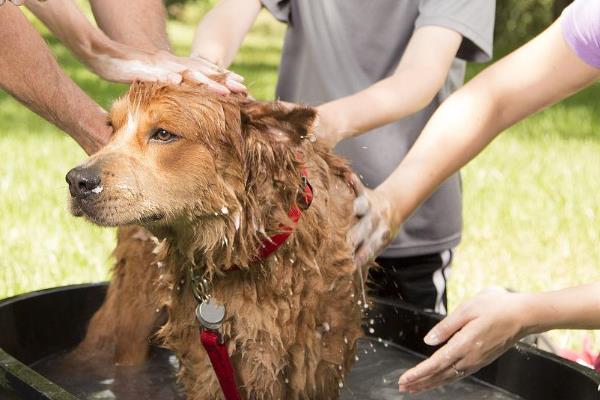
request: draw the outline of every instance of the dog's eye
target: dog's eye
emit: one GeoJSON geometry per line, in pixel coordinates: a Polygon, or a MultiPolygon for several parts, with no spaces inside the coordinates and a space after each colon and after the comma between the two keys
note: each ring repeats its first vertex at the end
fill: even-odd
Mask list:
{"type": "Polygon", "coordinates": [[[159,128],[155,130],[150,139],[156,141],[163,143],[168,143],[173,141],[177,139],[179,137],[178,136],[167,131],[161,128],[159,128]]]}

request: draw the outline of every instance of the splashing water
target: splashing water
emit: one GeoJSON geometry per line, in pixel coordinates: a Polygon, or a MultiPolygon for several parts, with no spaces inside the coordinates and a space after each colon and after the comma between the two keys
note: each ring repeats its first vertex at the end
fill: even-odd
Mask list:
{"type": "MultiPolygon", "coordinates": [[[[149,361],[144,365],[137,367],[118,366],[92,358],[82,361],[71,362],[65,353],[55,354],[32,365],[35,370],[63,387],[83,400],[133,400],[142,399],[165,400],[184,400],[185,396],[175,377],[179,364],[175,356],[163,349],[153,349],[149,361]]],[[[358,351],[365,354],[361,357],[355,356],[356,362],[353,369],[338,383],[342,400],[451,400],[519,400],[519,398],[511,395],[468,378],[460,382],[425,393],[408,396],[398,391],[397,380],[402,373],[422,360],[393,343],[372,338],[358,340],[358,351]]]]}

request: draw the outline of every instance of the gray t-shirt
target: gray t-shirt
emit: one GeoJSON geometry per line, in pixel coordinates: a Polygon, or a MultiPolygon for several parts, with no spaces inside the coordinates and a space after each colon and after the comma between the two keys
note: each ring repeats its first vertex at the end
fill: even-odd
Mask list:
{"type": "MultiPolygon", "coordinates": [[[[399,165],[439,104],[464,82],[465,61],[489,61],[492,51],[495,0],[262,0],[265,7],[278,19],[288,24],[279,73],[277,96],[283,100],[316,105],[355,93],[393,74],[414,31],[423,26],[442,26],[453,30],[463,35],[463,40],[444,85],[432,102],[422,111],[401,120],[340,143],[334,151],[350,160],[352,167],[367,187],[376,187],[399,165]]],[[[456,246],[460,241],[462,225],[461,182],[458,174],[448,179],[403,225],[398,235],[384,253],[383,257],[401,257],[434,253],[456,246]]]]}

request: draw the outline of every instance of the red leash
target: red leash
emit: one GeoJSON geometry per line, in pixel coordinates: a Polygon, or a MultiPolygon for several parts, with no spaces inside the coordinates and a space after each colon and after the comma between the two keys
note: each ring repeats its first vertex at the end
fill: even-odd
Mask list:
{"type": "Polygon", "coordinates": [[[214,371],[217,377],[226,400],[242,400],[236,384],[233,369],[225,343],[221,342],[219,332],[206,329],[200,329],[200,336],[201,342],[209,357],[214,371]]]}
{"type": "MultiPolygon", "coordinates": [[[[210,299],[199,304],[196,311],[197,318],[200,322],[200,336],[201,342],[208,355],[226,400],[242,400],[235,381],[234,372],[225,342],[219,331],[225,316],[225,307],[210,299]]],[[[262,242],[257,259],[262,260],[269,256],[285,243],[287,239],[293,232],[304,210],[310,206],[314,196],[313,189],[308,180],[308,172],[304,167],[300,173],[304,184],[303,204],[292,206],[287,215],[292,221],[292,226],[281,226],[281,231],[262,242]]]]}

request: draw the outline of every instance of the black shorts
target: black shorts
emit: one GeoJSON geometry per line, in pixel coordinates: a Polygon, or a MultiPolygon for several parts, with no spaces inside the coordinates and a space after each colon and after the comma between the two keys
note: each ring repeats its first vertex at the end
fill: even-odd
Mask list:
{"type": "Polygon", "coordinates": [[[453,252],[451,248],[440,253],[408,257],[394,258],[379,258],[375,261],[381,266],[370,270],[368,287],[369,286],[371,295],[378,297],[388,297],[399,298],[422,309],[432,310],[441,314],[446,314],[447,306],[447,281],[450,275],[453,252]]]}

